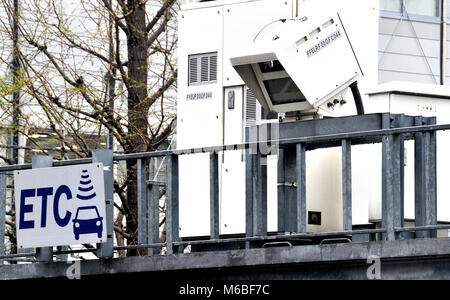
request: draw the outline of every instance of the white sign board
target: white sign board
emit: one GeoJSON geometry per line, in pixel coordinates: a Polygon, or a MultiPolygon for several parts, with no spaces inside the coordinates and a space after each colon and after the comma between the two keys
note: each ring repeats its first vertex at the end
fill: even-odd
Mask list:
{"type": "Polygon", "coordinates": [[[40,168],[14,172],[14,180],[16,215],[17,243],[19,248],[30,248],[89,243],[106,242],[105,198],[103,168],[103,164],[99,163],[94,164],[47,168],[40,168]]]}

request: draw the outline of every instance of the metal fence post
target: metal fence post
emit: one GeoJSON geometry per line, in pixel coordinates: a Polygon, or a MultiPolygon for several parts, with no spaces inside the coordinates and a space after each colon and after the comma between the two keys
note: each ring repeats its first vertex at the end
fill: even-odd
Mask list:
{"type": "MultiPolygon", "coordinates": [[[[53,157],[51,156],[44,156],[40,155],[38,156],[32,156],[32,168],[34,169],[39,168],[43,168],[52,167],[53,165],[53,157]]],[[[53,252],[52,254],[53,248],[51,247],[44,247],[40,248],[36,248],[36,260],[39,262],[51,262],[53,259],[53,252]]]]}
{"type": "Polygon", "coordinates": [[[286,183],[285,174],[285,156],[284,158],[285,151],[283,148],[278,150],[277,173],[277,196],[278,200],[277,213],[277,224],[278,222],[277,228],[278,232],[286,232],[286,224],[285,220],[286,216],[285,181],[286,183]]]}
{"type": "MultiPolygon", "coordinates": [[[[438,132],[434,131],[429,132],[430,145],[430,149],[428,153],[426,162],[428,166],[427,180],[428,188],[427,201],[427,210],[426,219],[427,225],[438,225],[437,214],[437,133],[438,132]]],[[[436,124],[436,116],[428,119],[428,125],[436,124]]],[[[430,237],[437,237],[437,230],[429,230],[430,237]]]]}
{"type": "MultiPolygon", "coordinates": [[[[426,225],[425,214],[426,209],[425,205],[426,193],[427,193],[426,186],[426,180],[425,171],[426,167],[425,163],[426,159],[425,140],[423,132],[419,132],[415,134],[415,226],[422,226],[426,225]]],[[[415,119],[415,126],[420,126],[425,125],[425,123],[422,116],[416,116],[415,119]]],[[[428,232],[424,231],[416,232],[416,238],[423,238],[428,236],[428,232]]]]}
{"type": "MultiPolygon", "coordinates": [[[[420,132],[415,135],[415,226],[437,225],[436,183],[436,132],[420,132]]],[[[424,117],[415,117],[415,125],[420,126],[429,124],[430,125],[435,123],[435,119],[431,118],[427,121],[422,118],[424,117]]],[[[436,230],[416,232],[416,237],[420,238],[431,237],[436,237],[436,230]]]]}
{"type": "Polygon", "coordinates": [[[142,244],[146,243],[147,216],[147,164],[146,160],[138,159],[137,162],[137,185],[138,223],[138,244],[142,244]]]}
{"type": "Polygon", "coordinates": [[[348,231],[352,230],[352,188],[351,165],[351,140],[344,139],[342,142],[342,187],[343,219],[343,230],[348,231]]]}
{"type": "Polygon", "coordinates": [[[254,200],[254,228],[256,236],[267,236],[267,173],[268,155],[273,154],[273,145],[268,143],[272,137],[272,127],[268,124],[263,124],[257,127],[257,132],[258,150],[256,156],[255,175],[256,177],[254,181],[256,184],[254,187],[254,196],[256,196],[254,200]]]}
{"type": "Polygon", "coordinates": [[[102,163],[104,167],[104,180],[105,194],[106,216],[106,224],[107,240],[106,242],[97,244],[97,251],[96,255],[100,258],[113,258],[113,234],[114,202],[113,196],[114,192],[113,179],[114,174],[113,169],[113,150],[101,150],[96,150],[92,151],[92,163],[102,163]]]}
{"type": "MultiPolygon", "coordinates": [[[[253,210],[254,202],[253,204],[254,194],[254,188],[253,190],[254,181],[253,183],[254,177],[253,175],[254,173],[255,155],[251,153],[251,149],[245,149],[245,168],[246,172],[245,179],[245,186],[246,204],[245,208],[246,214],[246,237],[253,237],[254,228],[253,219],[253,210]]],[[[246,242],[246,248],[250,248],[250,242],[246,242]]]]}
{"type": "MultiPolygon", "coordinates": [[[[5,254],[5,227],[6,207],[6,193],[7,179],[7,175],[4,173],[0,173],[0,256],[5,254]]],[[[4,261],[0,259],[0,265],[2,265],[4,261]]]]}
{"type": "Polygon", "coordinates": [[[210,239],[219,239],[219,235],[220,231],[219,226],[220,226],[219,213],[219,171],[218,173],[219,166],[218,153],[211,153],[210,156],[210,239]]]}
{"type": "Polygon", "coordinates": [[[398,235],[395,231],[395,227],[403,227],[402,195],[401,178],[401,168],[404,168],[401,164],[401,137],[398,135],[388,135],[383,137],[383,149],[382,186],[382,222],[383,226],[387,231],[387,240],[395,240],[398,235]]]}
{"type": "MultiPolygon", "coordinates": [[[[404,221],[404,182],[405,176],[404,172],[405,160],[405,137],[402,133],[399,136],[399,143],[400,165],[400,180],[401,196],[400,211],[401,215],[400,217],[402,221],[401,222],[401,223],[403,227],[404,221]]],[[[394,123],[394,127],[397,128],[401,128],[407,126],[406,122],[405,121],[405,116],[404,114],[400,114],[395,116],[394,123]]],[[[409,233],[401,233],[401,234],[403,238],[407,238],[409,233]]]]}
{"type": "Polygon", "coordinates": [[[166,236],[167,254],[173,254],[177,248],[172,243],[179,241],[179,206],[178,183],[178,155],[169,155],[166,166],[167,169],[166,174],[166,202],[167,200],[166,209],[166,236]]]}
{"type": "Polygon", "coordinates": [[[297,219],[296,222],[296,229],[298,233],[303,233],[307,232],[307,219],[306,196],[306,146],[302,143],[296,144],[296,169],[297,179],[296,186],[297,184],[296,193],[297,219]]]}
{"type": "Polygon", "coordinates": [[[259,236],[267,236],[267,156],[262,154],[259,150],[256,156],[256,163],[254,176],[255,176],[254,183],[255,181],[254,190],[254,211],[253,215],[254,219],[254,235],[259,236]]]}
{"type": "MultiPolygon", "coordinates": [[[[147,228],[148,234],[148,243],[152,244],[155,243],[159,243],[159,209],[160,189],[158,185],[149,183],[147,188],[148,204],[147,210],[148,218],[147,228]]],[[[160,250],[159,248],[149,248],[148,253],[149,256],[159,254],[160,250]]]]}
{"type": "MultiPolygon", "coordinates": [[[[254,191],[254,178],[256,159],[256,151],[258,150],[251,147],[248,147],[245,151],[245,203],[246,221],[245,219],[246,227],[246,237],[254,237],[254,191]]],[[[257,142],[257,133],[255,127],[245,127],[245,138],[246,142],[257,142]]],[[[246,241],[245,246],[247,249],[251,247],[251,242],[246,241]]]]}

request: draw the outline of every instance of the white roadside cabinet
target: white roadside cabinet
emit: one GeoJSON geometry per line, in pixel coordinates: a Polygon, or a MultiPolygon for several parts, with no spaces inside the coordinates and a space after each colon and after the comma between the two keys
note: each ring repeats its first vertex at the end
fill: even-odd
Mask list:
{"type": "MultiPolygon", "coordinates": [[[[371,112],[388,112],[394,114],[404,114],[413,116],[436,117],[436,124],[450,124],[450,87],[397,81],[383,84],[369,91],[368,90],[369,100],[367,107],[371,112]]],[[[450,132],[437,132],[437,212],[438,222],[450,222],[450,186],[447,179],[450,178],[450,157],[447,155],[450,150],[450,132]]],[[[405,210],[404,215],[406,220],[414,220],[415,216],[414,199],[414,141],[405,141],[405,183],[404,192],[405,210]]],[[[378,188],[381,184],[378,179],[379,185],[371,184],[364,187],[367,192],[373,195],[370,202],[370,220],[376,221],[381,219],[381,189],[378,188]]],[[[381,178],[381,169],[375,167],[381,164],[381,155],[372,155],[368,153],[371,157],[371,164],[374,171],[371,175],[365,175],[373,177],[373,183],[377,182],[377,178],[381,178]]],[[[381,152],[381,148],[377,150],[371,150],[376,152],[381,152]]]]}
{"type": "MultiPolygon", "coordinates": [[[[351,33],[354,50],[359,53],[365,77],[359,82],[362,92],[377,79],[378,1],[372,0],[219,0],[186,4],[180,8],[178,24],[179,43],[178,52],[179,75],[178,80],[178,100],[177,149],[224,145],[245,142],[245,127],[266,122],[277,122],[277,118],[265,121],[261,116],[261,106],[231,65],[230,58],[241,55],[261,35],[280,19],[297,18],[320,9],[339,9],[348,21],[347,30],[351,33]]],[[[325,212],[321,216],[328,216],[320,226],[309,226],[308,231],[333,231],[342,229],[341,170],[340,149],[327,149],[308,152],[307,160],[308,186],[308,210],[325,212]]],[[[192,154],[179,157],[180,237],[210,235],[209,188],[209,154],[192,154]]],[[[220,220],[220,234],[237,234],[245,232],[245,157],[243,151],[228,151],[219,154],[220,220]]],[[[268,157],[268,231],[277,231],[277,155],[268,157]]],[[[368,224],[369,201],[359,200],[353,207],[355,224],[368,224]]],[[[348,99],[348,104],[331,113],[332,117],[355,114],[353,99],[348,99]]]]}

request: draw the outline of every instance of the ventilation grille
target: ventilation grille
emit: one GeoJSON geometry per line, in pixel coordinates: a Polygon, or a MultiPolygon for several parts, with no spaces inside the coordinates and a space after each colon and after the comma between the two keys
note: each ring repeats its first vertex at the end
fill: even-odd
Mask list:
{"type": "Polygon", "coordinates": [[[209,80],[209,57],[201,57],[201,82],[208,82],[209,80]]]}
{"type": "Polygon", "coordinates": [[[198,59],[195,57],[189,59],[189,84],[190,84],[198,83],[198,66],[197,68],[198,63],[198,59]]]}
{"type": "Polygon", "coordinates": [[[246,92],[245,94],[246,98],[245,105],[245,125],[246,127],[255,126],[257,122],[257,100],[255,96],[252,91],[248,88],[245,88],[246,92]]]}
{"type": "Polygon", "coordinates": [[[196,85],[200,84],[213,83],[217,82],[217,52],[213,53],[203,54],[189,56],[189,85],[196,85]]]}
{"type": "Polygon", "coordinates": [[[210,56],[210,62],[209,69],[210,77],[210,81],[217,81],[217,55],[213,55],[215,56],[210,56]]]}

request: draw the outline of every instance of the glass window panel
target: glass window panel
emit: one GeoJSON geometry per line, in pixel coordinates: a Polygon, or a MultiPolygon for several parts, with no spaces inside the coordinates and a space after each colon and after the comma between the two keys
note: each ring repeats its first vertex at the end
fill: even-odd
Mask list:
{"type": "Polygon", "coordinates": [[[380,0],[380,9],[382,10],[396,12],[401,12],[402,2],[402,0],[380,0]]]}
{"type": "Polygon", "coordinates": [[[449,18],[450,18],[450,0],[447,0],[446,3],[446,17],[449,18]]]}
{"type": "Polygon", "coordinates": [[[306,100],[304,96],[290,77],[286,77],[288,78],[283,78],[263,81],[265,86],[273,105],[277,105],[290,103],[301,102],[305,102],[306,100]]]}
{"type": "Polygon", "coordinates": [[[440,15],[439,12],[439,4],[438,0],[405,0],[406,11],[410,14],[420,15],[427,16],[433,16],[435,17],[440,15]]]}

